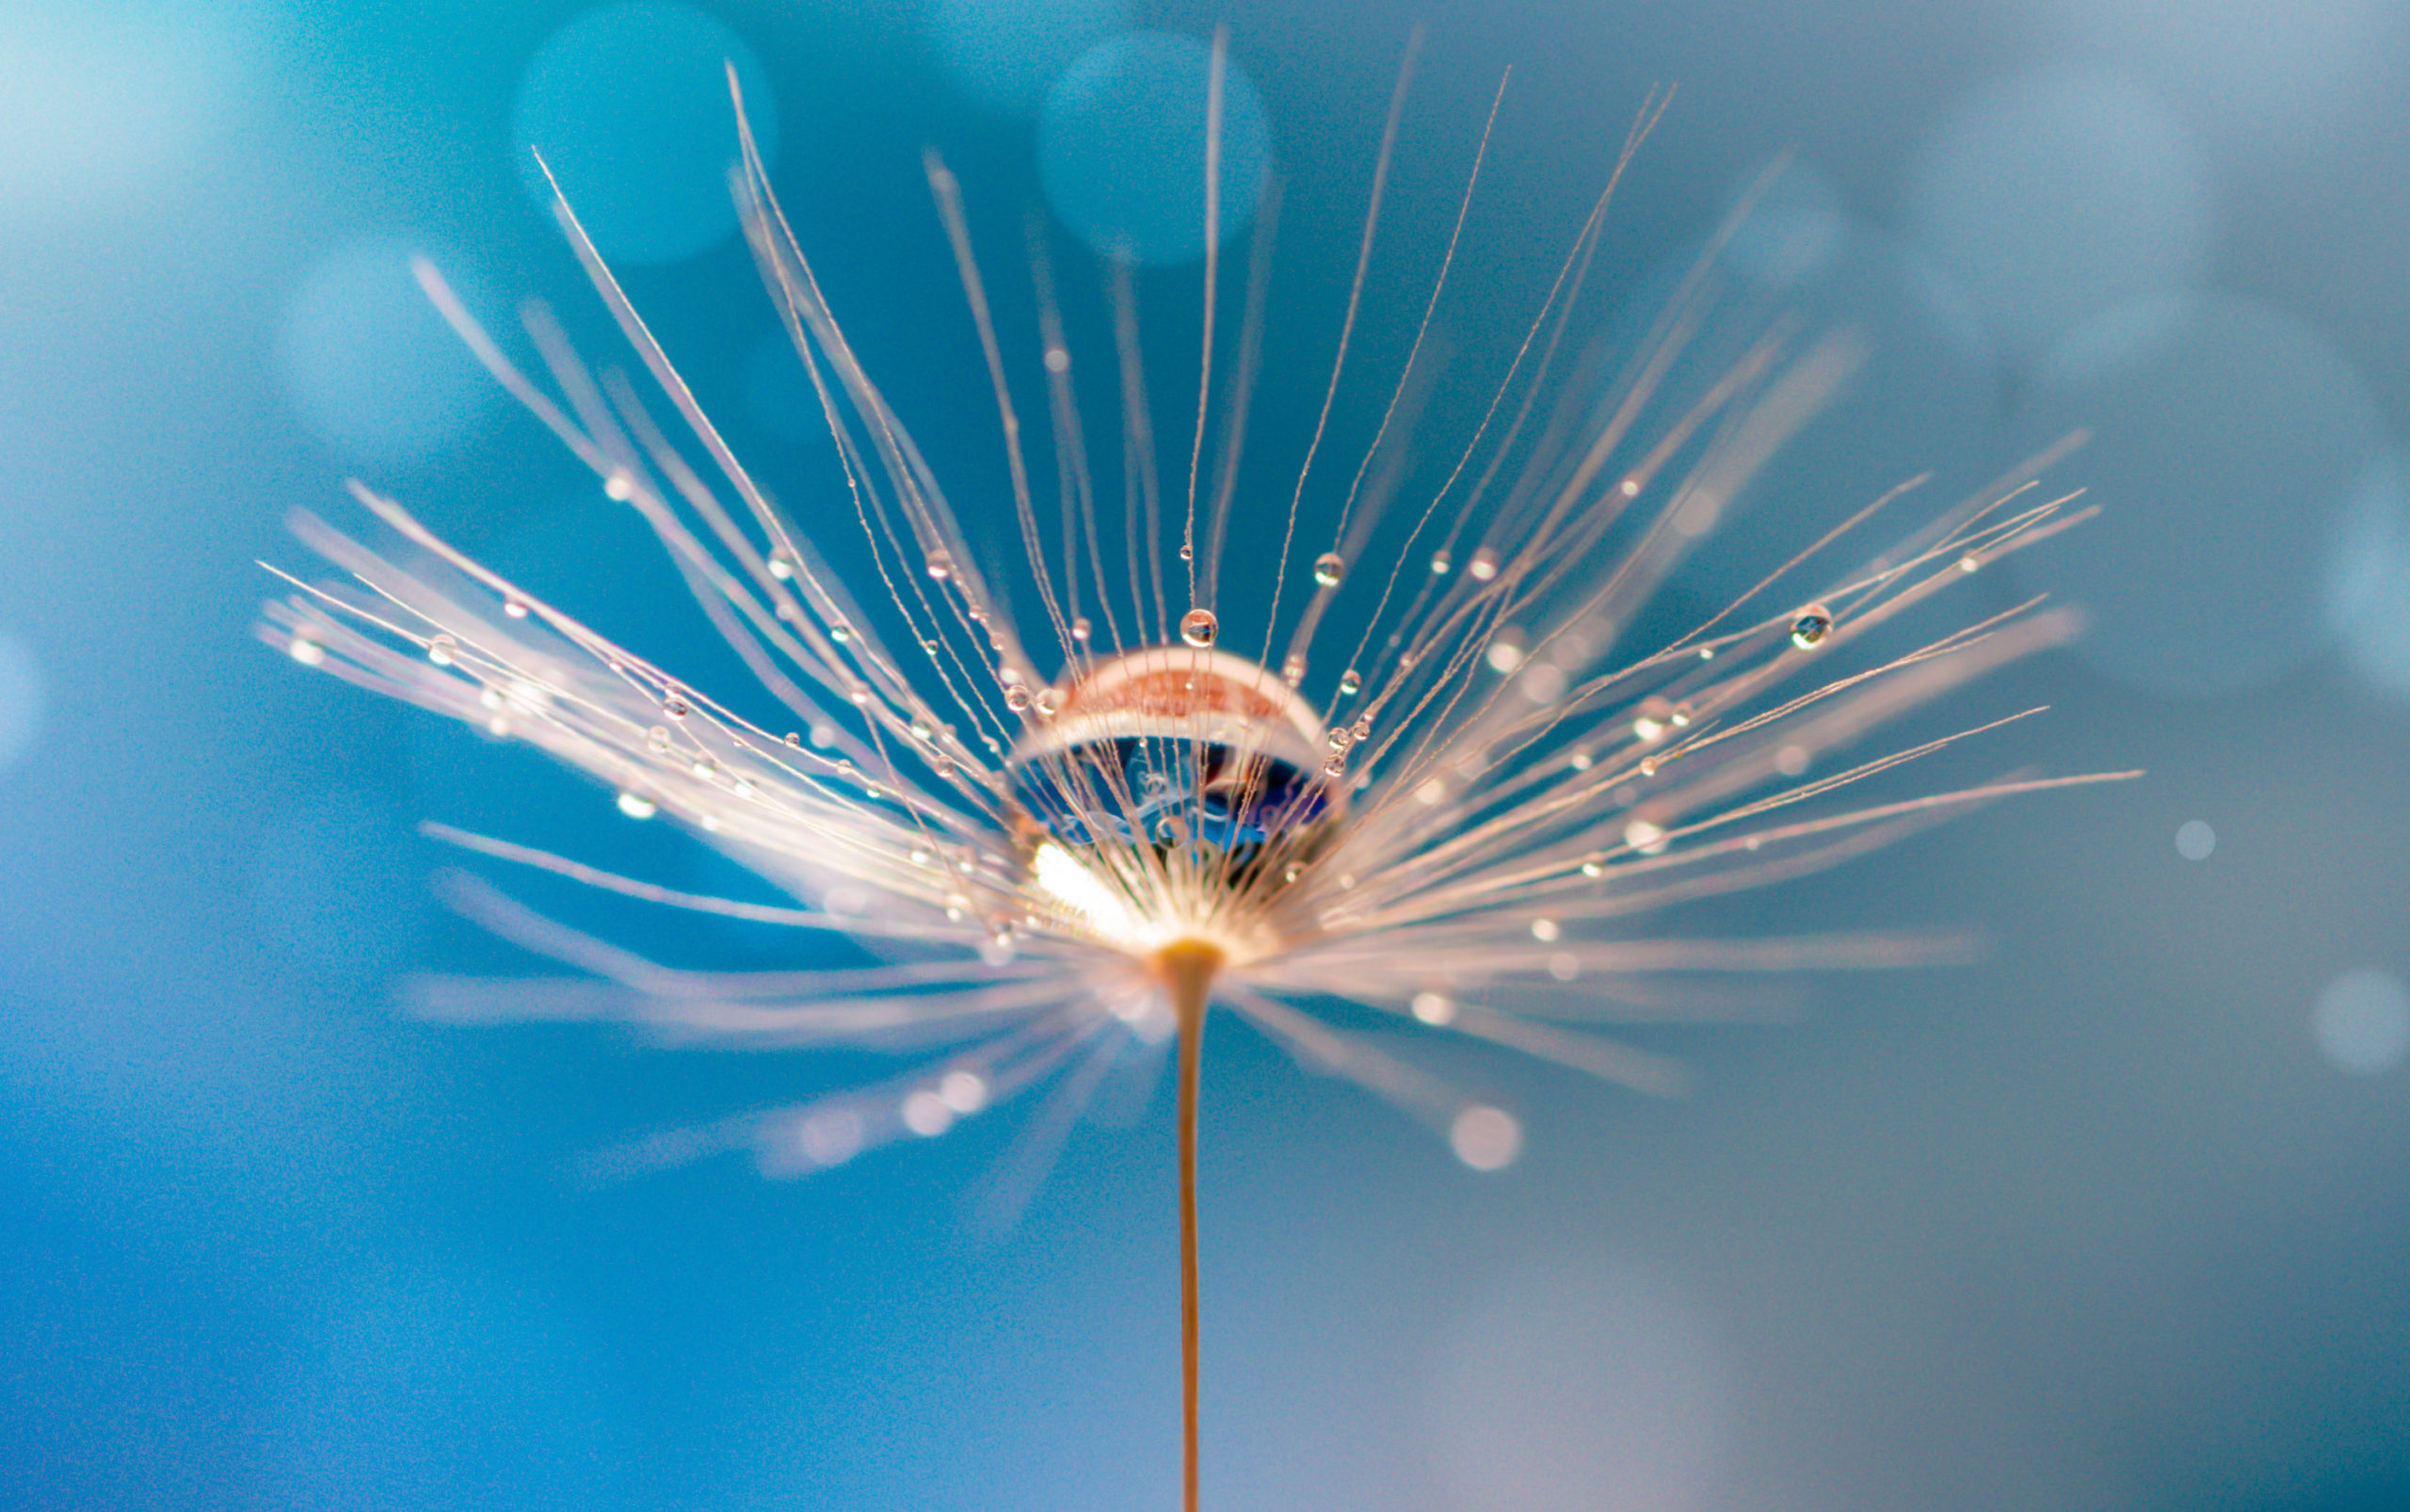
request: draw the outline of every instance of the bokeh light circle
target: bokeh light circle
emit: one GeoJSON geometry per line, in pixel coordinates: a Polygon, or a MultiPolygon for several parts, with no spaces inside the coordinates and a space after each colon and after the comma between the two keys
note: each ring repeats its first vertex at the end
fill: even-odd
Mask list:
{"type": "Polygon", "coordinates": [[[1729,1374],[1712,1332],[1689,1300],[1659,1279],[1638,1268],[1558,1257],[1518,1265],[1492,1282],[1445,1330],[1437,1351],[1427,1401],[1434,1457],[1455,1495],[1449,1504],[1486,1512],[1580,1507],[1608,1512],[1672,1512],[1699,1504],[1727,1433],[1729,1374]]]}
{"type": "Polygon", "coordinates": [[[6,632],[0,632],[0,771],[13,764],[30,750],[41,731],[45,712],[46,688],[40,666],[31,649],[21,639],[6,632]]]}
{"type": "Polygon", "coordinates": [[[2325,601],[2327,625],[2340,642],[2346,667],[2368,688],[2397,699],[2410,698],[2410,523],[2404,523],[2402,467],[2398,458],[2387,454],[2362,477],[2338,535],[2327,578],[2325,601]]]}
{"type": "Polygon", "coordinates": [[[2177,827],[2175,837],[2175,848],[2184,860],[2196,862],[2209,859],[2214,851],[2217,840],[2214,828],[2205,821],[2193,818],[2177,827]]]}
{"type": "MultiPolygon", "coordinates": [[[[1087,51],[1067,69],[1048,96],[1038,129],[1038,166],[1047,199],[1058,217],[1092,249],[1144,264],[1173,264],[1201,257],[1205,249],[1205,161],[1212,51],[1192,37],[1143,30],[1125,34],[1087,51]]],[[[1268,116],[1245,72],[1231,60],[1226,73],[1221,158],[1219,231],[1224,241],[1249,223],[1270,177],[1272,148],[1268,116]]]]}
{"type": "Polygon", "coordinates": [[[522,183],[548,217],[554,199],[535,154],[540,153],[587,233],[605,257],[636,264],[662,264],[699,253],[723,240],[738,224],[726,171],[739,157],[739,139],[725,68],[735,66],[749,120],[766,161],[776,159],[779,118],[767,76],[750,49],[730,29],[697,9],[655,0],[631,0],[586,12],[555,31],[538,50],[520,81],[512,113],[511,142],[522,183]]]}
{"type": "Polygon", "coordinates": [[[2361,968],[2335,977],[2321,991],[2313,1008],[2311,1027],[2314,1042],[2326,1060],[2340,1070],[2370,1076],[2393,1068],[2410,1048],[2410,994],[2399,980],[2381,971],[2361,968]]]}
{"type": "Polygon", "coordinates": [[[2214,216],[2206,170],[2187,127],[2150,92],[2112,73],[2058,67],[2008,80],[1967,102],[1924,142],[1912,168],[1904,206],[1907,233],[1971,299],[2004,349],[2028,357],[2041,353],[2084,320],[2140,298],[2191,288],[2203,273],[2214,216]]]}
{"type": "Polygon", "coordinates": [[[2131,685],[2177,696],[2223,695],[2264,684],[2315,653],[2329,633],[2332,564],[2338,526],[2383,450],[2376,414],[2360,378],[2328,340],[2285,314],[2233,297],[2195,296],[2142,301],[2085,326],[2038,368],[2019,424],[2025,444],[2037,448],[2081,428],[2093,438],[2053,475],[2084,484],[2102,513],[2065,539],[2010,559],[2023,581],[2090,611],[2091,626],[2075,650],[2095,667],[2131,685]]]}
{"type": "MultiPolygon", "coordinates": [[[[288,400],[309,429],[323,440],[367,461],[396,462],[425,458],[454,442],[502,397],[502,392],[428,302],[410,268],[422,248],[397,240],[358,243],[336,251],[314,265],[285,306],[276,340],[276,364],[288,400]]],[[[455,257],[433,256],[457,291],[475,308],[476,281],[455,257]]]]}
{"type": "Polygon", "coordinates": [[[924,35],[938,61],[952,84],[973,104],[1004,115],[1025,116],[1036,113],[1057,75],[1084,51],[1126,26],[1125,8],[1120,0],[935,0],[924,22],[924,35]]]}

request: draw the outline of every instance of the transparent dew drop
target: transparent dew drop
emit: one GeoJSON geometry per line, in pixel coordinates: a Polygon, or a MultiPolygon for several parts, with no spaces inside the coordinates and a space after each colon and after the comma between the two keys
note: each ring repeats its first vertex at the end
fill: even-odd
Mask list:
{"type": "Polygon", "coordinates": [[[681,696],[673,694],[667,699],[663,705],[664,712],[671,720],[683,720],[692,713],[691,706],[685,699],[681,696]]]}
{"type": "Polygon", "coordinates": [[[949,554],[940,551],[930,554],[926,559],[925,570],[929,578],[940,583],[949,582],[955,574],[955,562],[949,554]]]}
{"type": "Polygon", "coordinates": [[[671,744],[671,733],[665,726],[653,726],[647,731],[647,743],[650,748],[657,753],[667,752],[671,744]]]}
{"type": "Polygon", "coordinates": [[[1495,579],[1499,571],[1499,560],[1496,552],[1491,547],[1484,546],[1476,551],[1469,563],[1468,571],[1477,581],[1486,583],[1495,579]]]}
{"type": "Polygon", "coordinates": [[[426,647],[426,654],[429,661],[438,667],[448,667],[454,664],[457,642],[449,634],[438,634],[429,640],[426,647]]]}
{"type": "Polygon", "coordinates": [[[1353,697],[1361,691],[1362,678],[1357,669],[1350,668],[1343,672],[1339,684],[1339,691],[1342,697],[1353,697]]]}
{"type": "Polygon", "coordinates": [[[790,732],[784,737],[784,744],[791,748],[800,748],[802,744],[802,738],[799,732],[790,732]]]}
{"type": "Polygon", "coordinates": [[[1051,685],[1040,690],[1036,697],[1036,708],[1039,714],[1050,717],[1058,712],[1064,703],[1065,696],[1061,688],[1051,685]]]}
{"type": "Polygon", "coordinates": [[[1333,726],[1328,729],[1326,735],[1326,743],[1332,751],[1344,752],[1353,745],[1356,737],[1346,726],[1333,726]]]}
{"type": "Polygon", "coordinates": [[[623,502],[632,498],[635,491],[635,478],[624,470],[614,470],[604,480],[603,491],[610,499],[623,502]]]}
{"type": "Polygon", "coordinates": [[[791,579],[794,574],[794,567],[786,548],[781,546],[772,549],[767,560],[767,568],[771,575],[783,581],[791,579]]]}
{"type": "Polygon", "coordinates": [[[1561,927],[1555,920],[1544,917],[1532,920],[1529,929],[1534,939],[1544,943],[1553,943],[1561,938],[1561,927]]]}
{"type": "Polygon", "coordinates": [[[1090,640],[1093,633],[1093,627],[1089,619],[1083,616],[1074,619],[1069,626],[1071,637],[1077,642],[1084,644],[1090,640]]]}
{"type": "Polygon", "coordinates": [[[1669,722],[1677,729],[1685,728],[1693,721],[1694,712],[1692,705],[1685,703],[1677,703],[1669,713],[1669,722]]]}
{"type": "Polygon", "coordinates": [[[934,729],[927,718],[916,715],[910,721],[908,727],[910,733],[916,739],[925,741],[933,734],[934,729]]]}
{"type": "Polygon", "coordinates": [[[1587,750],[1577,750],[1568,759],[1568,767],[1577,772],[1587,771],[1593,764],[1593,756],[1587,750]]]}
{"type": "Polygon", "coordinates": [[[1699,659],[1703,661],[1712,660],[1715,654],[1713,647],[1704,647],[1699,648],[1698,654],[1699,659]]]}
{"type": "Polygon", "coordinates": [[[504,610],[506,617],[513,619],[525,619],[530,613],[527,603],[514,598],[505,600],[504,610]]]}
{"type": "Polygon", "coordinates": [[[1324,775],[1328,778],[1339,778],[1344,775],[1346,767],[1346,762],[1343,754],[1335,754],[1325,762],[1323,768],[1324,775]]]}
{"type": "Polygon", "coordinates": [[[1315,559],[1312,570],[1314,580],[1319,586],[1326,588],[1338,587],[1344,577],[1345,565],[1342,557],[1336,553],[1325,553],[1315,559]]]}
{"type": "Polygon", "coordinates": [[[1424,991],[1414,994],[1410,1004],[1411,1012],[1418,1021],[1433,1026],[1443,1026],[1453,1021],[1456,1015],[1456,1006],[1451,999],[1436,991],[1424,991]]]}
{"type": "Polygon", "coordinates": [[[1605,870],[1603,857],[1594,853],[1581,862],[1581,872],[1586,877],[1594,879],[1603,877],[1605,870]]]}
{"type": "Polygon", "coordinates": [[[852,632],[849,626],[843,622],[831,623],[829,634],[832,640],[839,644],[845,644],[851,641],[852,632]]]}
{"type": "Polygon", "coordinates": [[[1190,562],[1194,560],[1195,553],[1192,543],[1183,542],[1179,551],[1180,559],[1183,562],[1190,562]]]}
{"type": "Polygon", "coordinates": [[[297,636],[289,643],[288,651],[293,660],[306,667],[314,667],[322,664],[325,658],[324,648],[316,641],[306,637],[297,636]]]}
{"type": "Polygon", "coordinates": [[[1211,647],[1218,636],[1218,619],[1212,611],[1199,607],[1189,610],[1180,620],[1180,631],[1182,640],[1190,646],[1200,649],[1211,647]]]}
{"type": "Polygon", "coordinates": [[[1429,562],[1429,570],[1434,576],[1446,576],[1453,569],[1453,559],[1450,553],[1444,550],[1434,551],[1429,562]]]}
{"type": "Polygon", "coordinates": [[[617,806],[623,814],[635,819],[650,819],[657,813],[658,806],[653,800],[636,793],[622,790],[617,796],[617,806]]]}
{"type": "Polygon", "coordinates": [[[1971,573],[1979,570],[1981,563],[1980,559],[1976,555],[1968,554],[1960,558],[1957,565],[1962,573],[1971,573]]]}
{"type": "Polygon", "coordinates": [[[1006,687],[1004,698],[1006,707],[1016,713],[1026,712],[1031,708],[1034,700],[1027,687],[1018,683],[1006,687]]]}
{"type": "Polygon", "coordinates": [[[1368,713],[1359,716],[1350,728],[1350,733],[1354,741],[1362,742],[1369,739],[1372,732],[1372,718],[1368,713]]]}
{"type": "Polygon", "coordinates": [[[1652,755],[1642,759],[1639,764],[1639,771],[1643,777],[1653,777],[1660,768],[1660,759],[1652,755]]]}
{"type": "Polygon", "coordinates": [[[1827,638],[1833,627],[1832,613],[1823,603],[1814,603],[1802,608],[1793,619],[1790,633],[1791,643],[1799,650],[1814,649],[1827,638]]]}
{"type": "Polygon", "coordinates": [[[1662,826],[1644,818],[1634,818],[1626,825],[1623,833],[1624,842],[1632,849],[1644,855],[1661,854],[1668,844],[1668,835],[1662,826]]]}

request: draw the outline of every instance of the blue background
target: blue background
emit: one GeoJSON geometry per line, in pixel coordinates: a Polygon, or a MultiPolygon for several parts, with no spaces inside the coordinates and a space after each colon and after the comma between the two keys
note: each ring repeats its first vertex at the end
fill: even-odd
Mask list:
{"type": "MultiPolygon", "coordinates": [[[[603,1029],[435,1027],[395,1011],[397,975],[527,966],[434,904],[422,817],[478,825],[683,885],[744,888],[724,862],[532,759],[307,674],[249,639],[266,559],[304,565],[280,522],[359,475],[671,666],[706,665],[648,545],[478,374],[409,290],[401,256],[428,250],[490,318],[542,296],[598,350],[603,329],[522,166],[538,140],[735,442],[797,498],[827,480],[724,196],[719,58],[738,49],[785,194],[843,317],[981,530],[1002,527],[990,405],[917,156],[941,147],[1001,266],[1044,194],[1042,102],[1073,57],[1122,28],[1231,29],[1284,196],[1277,319],[1311,350],[1333,330],[1396,59],[1414,19],[1430,28],[1359,351],[1373,373],[1400,361],[1499,69],[1515,64],[1454,340],[1495,340],[1572,227],[1651,82],[1682,88],[1615,208],[1598,278],[1604,308],[1646,310],[1743,185],[1795,148],[1740,257],[1761,297],[1860,324],[1877,350],[1860,387],[1778,467],[1758,517],[1790,541],[1919,466],[1966,483],[2073,423],[2100,438],[2065,467],[2110,513],[2018,572],[2093,608],[2093,638],[1994,682],[1981,708],[2056,707],[2016,748],[2056,771],[2146,766],[2146,781],[1994,809],[1720,920],[1732,928],[1980,925],[1993,945],[1976,967],[1818,982],[1801,1023],[1660,1036],[1698,1071],[1693,1095],[1659,1102],[1451,1045],[1429,1051],[1522,1112],[1525,1158],[1483,1177],[1388,1109],[1229,1030],[1208,1057],[1207,1493],[1218,1507],[2349,1508],[2410,1504],[2410,1071],[2386,1054],[2410,964],[2410,543],[2388,458],[2410,426],[2410,13],[2369,0],[1748,4],[1149,5],[1005,0],[655,7],[593,21],[549,3],[142,6],[13,0],[0,35],[0,1501],[28,1507],[1122,1508],[1172,1505],[1176,1442],[1168,1102],[1136,1076],[1008,1228],[972,1215],[1018,1114],[785,1185],[727,1161],[592,1188],[578,1163],[625,1135],[844,1084],[876,1063],[651,1051],[603,1029]],[[2215,830],[2206,860],[2177,852],[2188,820],[2215,830]]],[[[579,923],[699,964],[791,964],[784,940],[531,888],[579,923]]],[[[1264,453],[1293,458],[1320,393],[1319,360],[1271,371],[1256,406],[1264,453]]],[[[1334,422],[1362,445],[1382,391],[1367,384],[1334,422]]],[[[1178,312],[1194,272],[1167,265],[1141,292],[1178,312]]],[[[1180,362],[1165,362],[1163,434],[1181,436],[1180,362]]]]}

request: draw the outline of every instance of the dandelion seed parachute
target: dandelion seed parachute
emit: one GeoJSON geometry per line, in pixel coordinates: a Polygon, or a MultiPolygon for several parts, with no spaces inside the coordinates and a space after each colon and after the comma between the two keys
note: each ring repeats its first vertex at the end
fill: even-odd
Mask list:
{"type": "MultiPolygon", "coordinates": [[[[497,839],[440,831],[469,850],[665,904],[837,935],[869,948],[863,965],[776,973],[665,968],[537,914],[484,880],[446,881],[453,907],[569,972],[539,982],[426,981],[420,1005],[440,1017],[621,1020],[670,1040],[758,1046],[872,1045],[912,1057],[892,1080],[631,1146],[623,1169],[742,1149],[771,1175],[821,1169],[893,1140],[930,1136],[1040,1088],[1020,1187],[1117,1056],[1179,1037],[1187,1109],[1206,1002],[1225,1005],[1309,1066],[1350,1078],[1433,1127],[1474,1167],[1505,1165],[1522,1137],[1513,1118],[1318,1012],[1335,999],[1656,1092],[1679,1084],[1673,1065],[1601,1031],[1719,1011],[1699,977],[1952,958],[1958,941],[1880,936],[1724,941],[1635,936],[1627,921],[1675,904],[1808,876],[1976,803],[2079,779],[2016,780],[1843,808],[1831,796],[2000,725],[1864,754],[1877,727],[2073,631],[2071,617],[2032,603],[1918,641],[1904,618],[1989,562],[2051,537],[2083,513],[2040,492],[2031,467],[1939,512],[1854,571],[1824,567],[1906,491],[1874,500],[1724,612],[1647,646],[1626,643],[1656,589],[1848,372],[1850,343],[1775,332],[1695,397],[1672,398],[1666,378],[1712,293],[1701,273],[1598,404],[1594,364],[1566,356],[1607,195],[1583,223],[1482,412],[1461,416],[1446,478],[1409,499],[1364,454],[1326,551],[1296,540],[1328,401],[1283,522],[1273,500],[1247,558],[1281,561],[1269,624],[1233,626],[1215,601],[1243,512],[1232,487],[1272,217],[1261,216],[1223,454],[1206,468],[1215,261],[1207,255],[1207,342],[1179,549],[1167,548],[1126,276],[1115,280],[1133,494],[1116,543],[1094,475],[1045,240],[1032,238],[1043,361],[1005,352],[951,175],[929,165],[1002,420],[1030,615],[1011,611],[933,471],[846,338],[747,137],[732,184],[753,255],[820,404],[839,463],[818,518],[851,517],[855,571],[771,502],[705,413],[563,202],[560,225],[653,385],[589,370],[540,308],[526,317],[550,384],[520,370],[424,264],[426,292],[498,379],[655,533],[686,590],[760,684],[741,691],[694,687],[447,545],[391,499],[352,487],[400,548],[375,549],[307,514],[295,529],[345,576],[269,603],[261,634],[304,665],[540,749],[602,781],[631,818],[667,817],[748,865],[797,901],[776,907],[683,894],[497,839]],[[1038,508],[1015,394],[1043,385],[1062,508],[1038,508]],[[1315,641],[1342,594],[1367,605],[1357,641],[1314,698],[1315,641]]],[[[1341,385],[1375,224],[1370,215],[1329,388],[1341,385]]],[[[1380,425],[1388,435],[1422,349],[1419,333],[1380,425]]],[[[1374,179],[1376,210],[1395,137],[1404,77],[1374,179]]],[[[1194,1361],[1193,1269],[1183,1318],[1194,1361]]]]}

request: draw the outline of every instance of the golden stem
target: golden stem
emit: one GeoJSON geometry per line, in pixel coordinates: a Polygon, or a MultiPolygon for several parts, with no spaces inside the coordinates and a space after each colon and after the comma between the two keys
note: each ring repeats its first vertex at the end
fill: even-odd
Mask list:
{"type": "Polygon", "coordinates": [[[1198,1512],[1198,1377],[1199,1329],[1197,1178],[1201,1039],[1213,977],[1225,961],[1219,949],[1199,941],[1182,941],[1164,948],[1154,962],[1176,1016],[1179,1058],[1177,1117],[1182,1375],[1183,1512],[1198,1512]]]}

